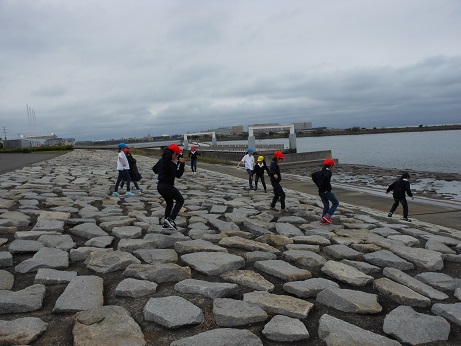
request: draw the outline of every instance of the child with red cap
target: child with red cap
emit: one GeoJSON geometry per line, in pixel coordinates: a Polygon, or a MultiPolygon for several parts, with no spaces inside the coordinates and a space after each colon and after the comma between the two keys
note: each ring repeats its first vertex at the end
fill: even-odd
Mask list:
{"type": "Polygon", "coordinates": [[[321,199],[324,206],[320,223],[324,225],[333,223],[331,218],[334,213],[339,205],[339,202],[336,197],[332,191],[331,183],[332,171],[335,165],[335,161],[331,158],[328,158],[323,162],[322,173],[323,180],[318,189],[319,195],[321,199]],[[332,203],[330,208],[330,202],[332,203]]]}
{"type": "Polygon", "coordinates": [[[285,199],[286,195],[280,183],[281,179],[282,181],[281,174],[279,164],[284,158],[284,154],[280,151],[276,151],[270,165],[269,172],[271,183],[273,187],[274,196],[270,206],[273,211],[277,202],[280,197],[281,211],[283,212],[287,212],[285,204],[285,199]]]}
{"type": "Polygon", "coordinates": [[[163,228],[171,228],[177,230],[175,219],[184,203],[184,199],[181,193],[175,188],[174,184],[175,178],[179,178],[184,174],[185,159],[179,156],[183,151],[177,144],[170,144],[163,152],[162,156],[152,169],[158,176],[157,190],[164,199],[166,203],[164,215],[164,223],[163,228]]]}

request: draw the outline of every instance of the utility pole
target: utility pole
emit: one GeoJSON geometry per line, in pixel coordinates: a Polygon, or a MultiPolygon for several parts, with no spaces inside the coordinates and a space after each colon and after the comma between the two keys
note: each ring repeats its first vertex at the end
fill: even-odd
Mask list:
{"type": "Polygon", "coordinates": [[[4,140],[7,140],[6,133],[7,133],[5,125],[3,128],[4,136],[4,140]]]}

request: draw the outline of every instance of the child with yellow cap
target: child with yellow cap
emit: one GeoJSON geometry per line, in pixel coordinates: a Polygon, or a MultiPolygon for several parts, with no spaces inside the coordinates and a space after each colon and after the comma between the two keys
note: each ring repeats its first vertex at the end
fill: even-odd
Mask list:
{"type": "Polygon", "coordinates": [[[269,168],[268,168],[263,156],[258,156],[256,165],[254,166],[253,175],[256,175],[255,180],[255,187],[254,189],[256,192],[258,185],[259,178],[261,181],[261,183],[263,186],[265,194],[267,191],[264,174],[265,170],[269,175],[269,168]]]}

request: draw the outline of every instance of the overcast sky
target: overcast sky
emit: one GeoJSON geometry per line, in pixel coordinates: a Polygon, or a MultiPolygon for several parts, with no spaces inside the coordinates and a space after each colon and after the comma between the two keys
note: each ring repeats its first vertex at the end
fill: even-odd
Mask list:
{"type": "Polygon", "coordinates": [[[18,138],[19,134],[52,134],[84,140],[112,139],[191,132],[226,126],[271,123],[289,124],[294,122],[311,121],[314,127],[372,127],[461,123],[461,1],[457,0],[242,0],[92,0],[0,0],[0,137],[6,128],[8,139],[18,138]],[[35,117],[29,117],[26,106],[30,107],[35,117]]]}

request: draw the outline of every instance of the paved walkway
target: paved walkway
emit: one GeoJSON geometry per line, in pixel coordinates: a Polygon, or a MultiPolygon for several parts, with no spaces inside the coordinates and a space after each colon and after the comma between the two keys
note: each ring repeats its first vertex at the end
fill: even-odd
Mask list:
{"type": "MultiPolygon", "coordinates": [[[[270,210],[268,206],[273,194],[244,189],[247,180],[200,167],[197,176],[188,171],[176,183],[187,201],[177,220],[178,230],[161,228],[164,205],[155,188],[155,177],[151,169],[156,160],[137,156],[138,166],[143,175],[143,193],[134,197],[110,198],[115,178],[115,153],[104,151],[77,151],[33,164],[0,176],[0,344],[71,345],[396,345],[402,344],[457,345],[461,337],[461,288],[459,276],[461,257],[461,231],[418,220],[408,224],[388,217],[386,212],[342,201],[332,225],[319,225],[321,206],[318,196],[289,188],[288,184],[299,185],[286,179],[288,213],[270,210]]],[[[240,170],[227,166],[228,173],[240,170]]]]}

